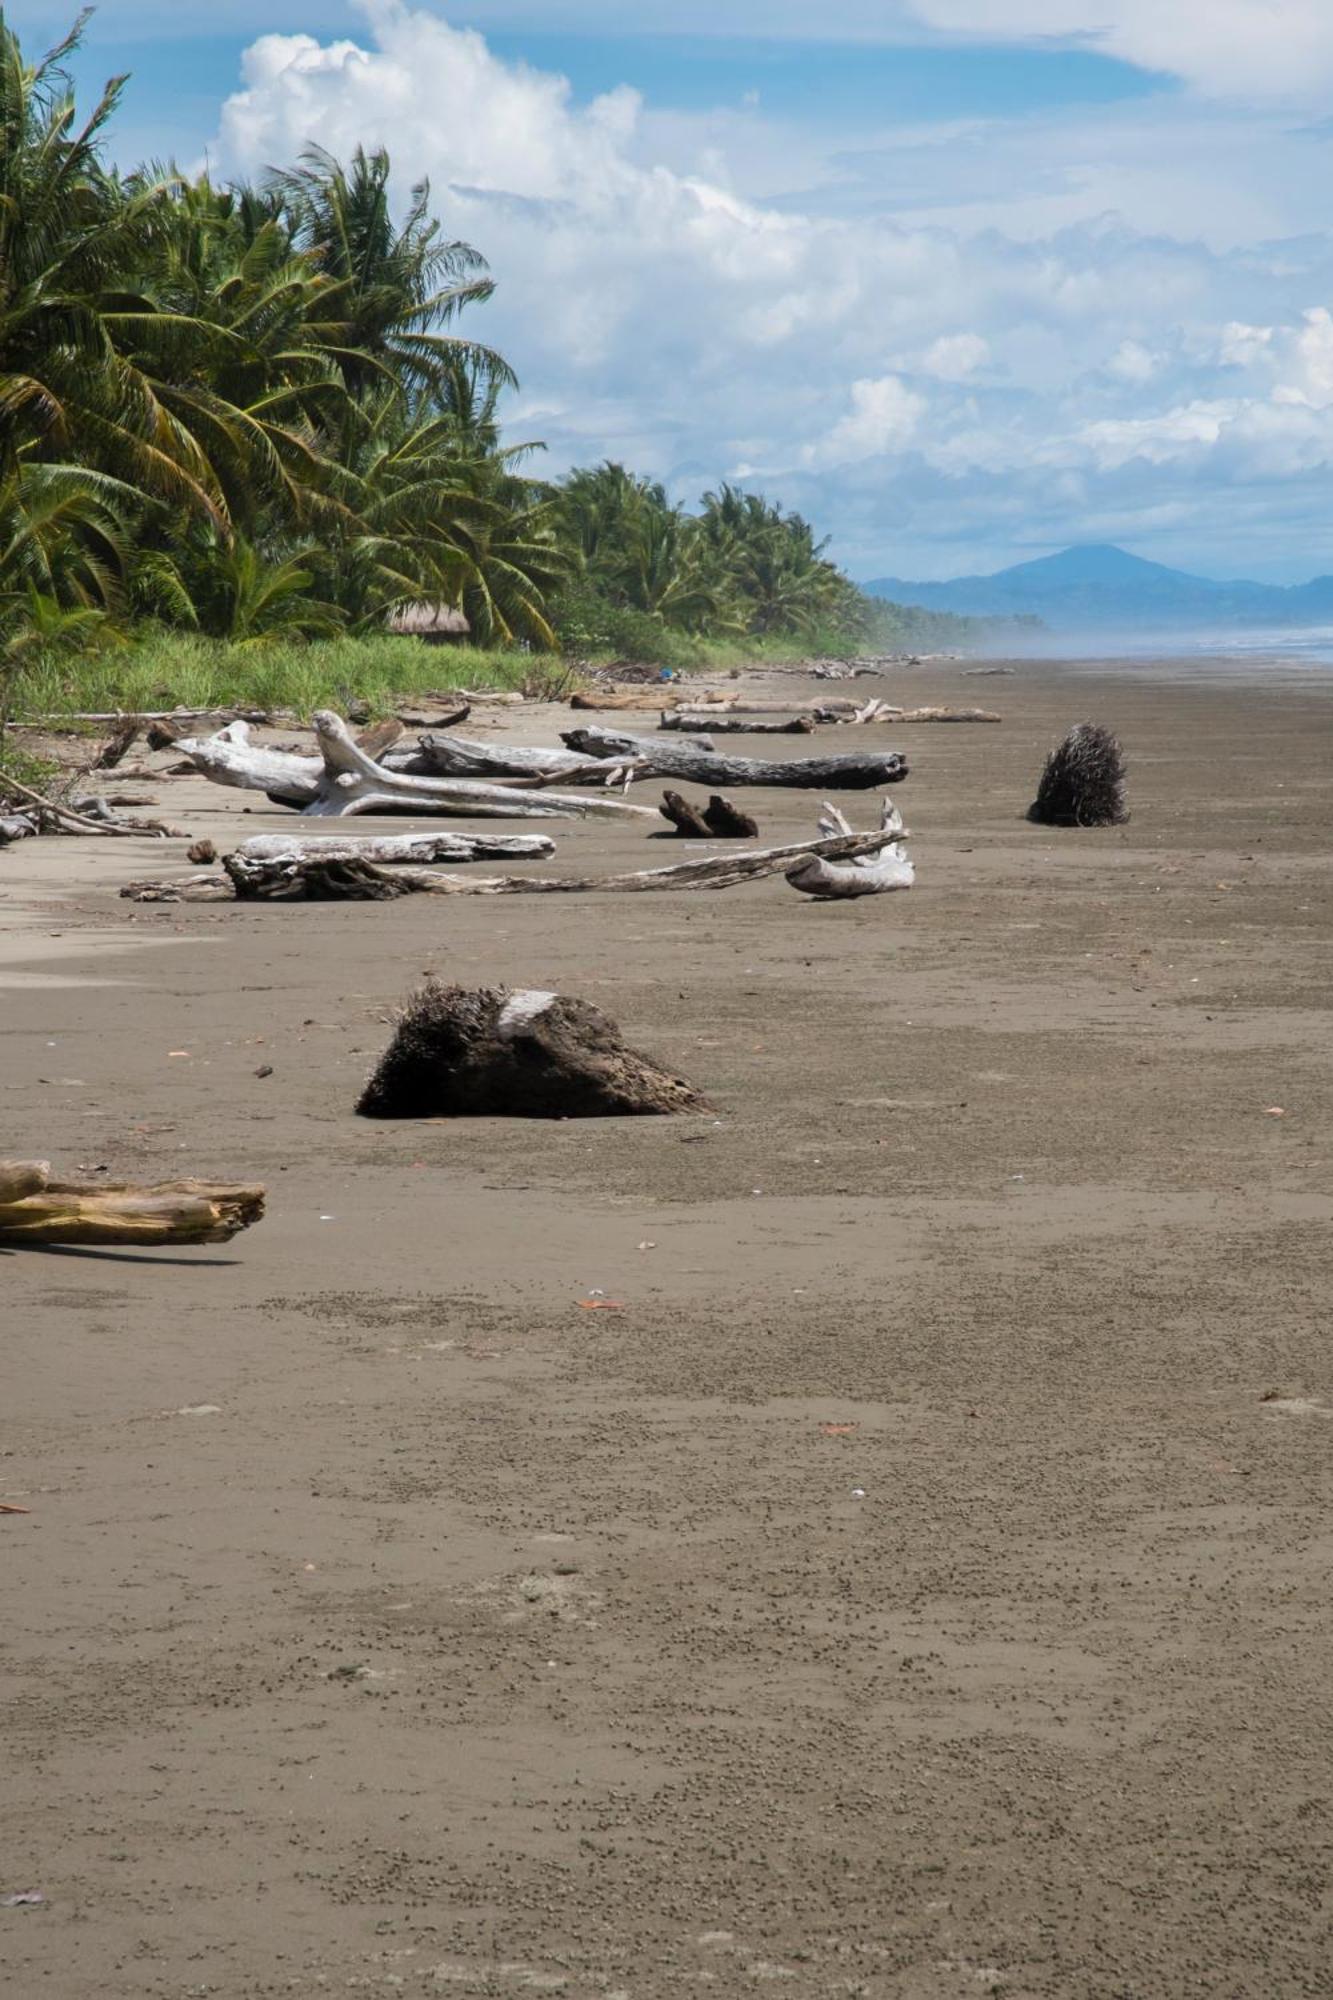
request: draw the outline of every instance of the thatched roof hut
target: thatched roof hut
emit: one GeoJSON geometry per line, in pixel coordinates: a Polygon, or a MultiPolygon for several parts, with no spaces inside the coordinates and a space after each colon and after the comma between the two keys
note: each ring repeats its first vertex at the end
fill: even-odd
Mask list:
{"type": "Polygon", "coordinates": [[[399,607],[388,619],[388,630],[395,635],[416,637],[433,644],[465,642],[471,632],[469,622],[460,608],[442,603],[418,602],[399,607]]]}

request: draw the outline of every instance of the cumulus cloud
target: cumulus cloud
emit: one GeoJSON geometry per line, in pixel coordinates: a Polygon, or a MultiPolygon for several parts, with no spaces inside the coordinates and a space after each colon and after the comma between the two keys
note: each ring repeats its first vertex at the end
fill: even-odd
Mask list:
{"type": "MultiPolygon", "coordinates": [[[[886,213],[795,194],[779,204],[744,192],[745,174],[710,131],[707,156],[694,163],[678,127],[665,163],[652,108],[624,89],[582,105],[561,77],[497,57],[482,36],[392,0],[372,0],[364,36],[323,42],[308,34],[262,36],[246,53],[241,90],[226,104],[217,151],[229,169],[248,172],[293,159],[312,138],[345,157],[357,143],[388,145],[403,181],[426,172],[449,227],[483,249],[498,281],[497,298],[473,324],[512,358],[524,383],[510,435],[546,439],[549,469],[619,455],[689,496],[743,466],[774,495],[806,509],[859,573],[953,568],[1061,539],[1214,520],[1217,481],[1263,494],[1275,537],[1295,512],[1314,518],[1308,486],[1333,455],[1333,250],[1324,235],[1226,250],[1105,215],[1092,186],[1058,228],[1006,231],[994,206],[973,226],[955,203],[944,222],[920,201],[886,213]],[[951,556],[927,560],[936,539],[951,556]]],[[[915,160],[920,185],[936,172],[938,136],[923,132],[915,160]]],[[[964,30],[969,0],[929,0],[932,11],[964,30]]],[[[1252,553],[1259,499],[1234,513],[1252,553]]],[[[1021,0],[994,0],[1022,28],[1021,0]]]]}

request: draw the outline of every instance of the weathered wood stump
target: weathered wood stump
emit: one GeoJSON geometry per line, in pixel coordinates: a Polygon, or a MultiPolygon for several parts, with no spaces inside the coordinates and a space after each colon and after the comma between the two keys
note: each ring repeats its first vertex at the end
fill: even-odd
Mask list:
{"type": "Polygon", "coordinates": [[[675,791],[669,789],[664,792],[660,812],[682,837],[706,839],[756,837],[759,829],[756,821],[721,795],[713,794],[705,808],[700,808],[675,791]]]}
{"type": "Polygon", "coordinates": [[[356,1107],[361,1116],[391,1118],[491,1116],[557,1118],[668,1114],[707,1110],[707,1105],[692,1085],[625,1045],[616,1024],[588,1002],[547,992],[428,986],[412,997],[402,1015],[392,1041],[356,1107]]]}

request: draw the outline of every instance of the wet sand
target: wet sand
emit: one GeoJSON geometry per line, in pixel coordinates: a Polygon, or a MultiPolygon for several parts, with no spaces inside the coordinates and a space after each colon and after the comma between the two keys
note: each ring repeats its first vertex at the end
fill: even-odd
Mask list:
{"type": "MultiPolygon", "coordinates": [[[[1333,676],[1153,675],[1026,665],[1002,679],[922,667],[863,690],[1000,707],[1002,728],[875,730],[914,762],[898,791],[919,873],[911,894],[814,908],[777,880],[722,894],[272,907],[129,906],[119,883],[180,868],[158,843],[43,839],[0,854],[0,1151],[129,1175],[267,1180],[269,1218],[226,1248],[190,1254],[27,1252],[0,1257],[4,1329],[0,1498],[32,1509],[0,1520],[7,1591],[0,1645],[5,1815],[0,1895],[40,1889],[45,1906],[0,1909],[0,1984],[16,1996],[524,1995],[666,2000],[697,1991],[946,2000],[988,1993],[1080,2000],[1276,2000],[1331,1992],[1330,1195],[1333,676]],[[709,1094],[717,1120],[372,1125],[350,1115],[395,1004],[422,974],[582,993],[709,1094]],[[1132,758],[1130,825],[1097,834],[1035,829],[1021,819],[1048,744],[1084,715],[1117,726],[1132,758]]],[[[159,790],[164,814],[220,841],[292,823],[262,801],[182,779],[159,790]]],[[[637,828],[551,825],[572,873],[680,858],[637,828]]],[[[749,793],[767,841],[812,831],[811,795],[749,793]]]]}

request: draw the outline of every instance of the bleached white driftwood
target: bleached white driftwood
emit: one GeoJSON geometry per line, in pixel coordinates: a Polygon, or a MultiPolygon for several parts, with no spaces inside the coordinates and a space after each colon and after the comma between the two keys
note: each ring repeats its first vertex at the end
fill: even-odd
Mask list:
{"type": "Polygon", "coordinates": [[[419,776],[384,768],[358,747],[341,717],[322,709],[312,717],[320,759],[304,759],[250,745],[244,725],[236,724],[209,739],[183,739],[178,747],[204,775],[217,782],[261,791],[281,803],[292,804],[308,817],[339,817],[370,812],[493,817],[655,817],[653,810],[608,797],[549,791],[533,792],[463,779],[419,776]]]}
{"type": "Polygon", "coordinates": [[[459,863],[482,859],[544,859],[556,852],[555,842],[549,835],[508,833],[480,834],[444,832],[370,836],[303,836],[285,833],[254,836],[242,843],[237,852],[243,859],[257,861],[338,861],[361,860],[380,865],[445,862],[459,863]]]}
{"type": "Polygon", "coordinates": [[[638,736],[589,726],[563,732],[563,739],[570,748],[596,757],[642,757],[655,772],[719,788],[743,785],[790,787],[868,789],[899,781],[908,775],[907,759],[898,751],[875,751],[779,761],[733,757],[697,749],[687,741],[638,736]]]}
{"type": "Polygon", "coordinates": [[[515,777],[580,784],[622,785],[638,770],[635,760],[591,759],[567,749],[493,744],[452,734],[429,733],[419,736],[419,750],[397,767],[418,774],[449,776],[515,777]]]}
{"type": "Polygon", "coordinates": [[[816,839],[744,854],[733,851],[657,869],[597,877],[517,876],[468,877],[434,870],[396,867],[385,869],[361,861],[327,864],[306,860],[251,860],[238,853],[224,856],[224,865],[240,900],[387,900],[404,894],[467,895],[662,891],[725,888],[780,872],[790,864],[812,857],[838,862],[876,854],[904,837],[900,816],[891,815],[887,825],[873,833],[824,832],[816,839]]]}
{"type": "MultiPolygon", "coordinates": [[[[887,842],[876,852],[835,859],[822,855],[808,855],[786,874],[787,882],[806,895],[823,900],[846,899],[910,888],[915,883],[915,870],[901,843],[906,832],[898,809],[886,800],[883,811],[881,831],[887,842]]],[[[826,801],[819,822],[821,833],[831,837],[852,832],[844,815],[826,801]]]]}

